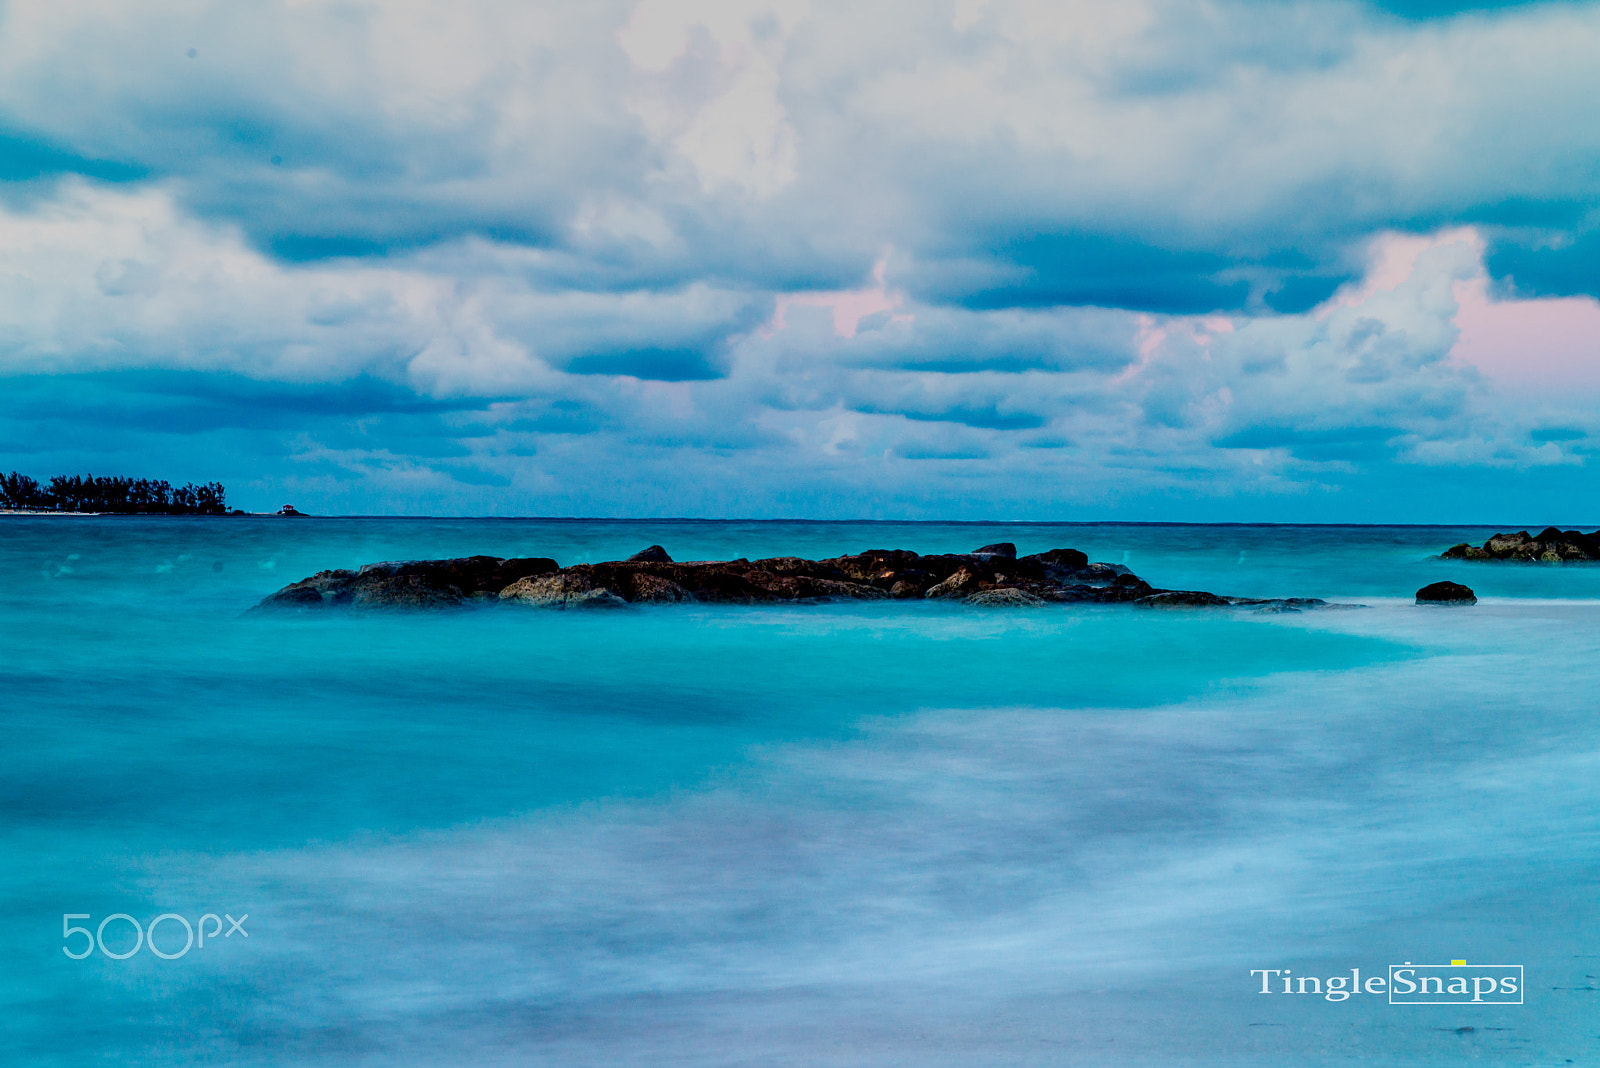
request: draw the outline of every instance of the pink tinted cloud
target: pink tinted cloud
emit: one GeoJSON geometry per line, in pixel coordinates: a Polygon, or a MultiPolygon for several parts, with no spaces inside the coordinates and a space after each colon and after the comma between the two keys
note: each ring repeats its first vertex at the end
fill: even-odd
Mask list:
{"type": "MultiPolygon", "coordinates": [[[[903,295],[889,290],[886,283],[887,256],[878,260],[873,269],[874,285],[857,289],[779,295],[770,329],[774,331],[781,330],[786,326],[785,314],[788,308],[798,306],[825,307],[832,309],[834,330],[837,336],[851,338],[855,336],[862,319],[881,312],[894,312],[903,303],[903,295]]],[[[892,315],[892,321],[909,322],[915,318],[910,314],[892,315]]]]}
{"type": "Polygon", "coordinates": [[[1590,297],[1494,301],[1489,296],[1485,277],[1455,283],[1454,294],[1459,305],[1455,320],[1460,333],[1451,355],[1474,366],[1502,387],[1542,392],[1566,389],[1600,390],[1600,303],[1590,297]]]}
{"type": "Polygon", "coordinates": [[[1458,307],[1454,319],[1459,334],[1451,358],[1474,367],[1501,389],[1523,392],[1589,391],[1600,389],[1600,303],[1589,297],[1525,300],[1497,300],[1490,296],[1488,274],[1481,266],[1487,243],[1476,229],[1468,226],[1427,235],[1385,234],[1375,240],[1370,247],[1368,269],[1360,285],[1340,292],[1324,308],[1359,305],[1378,292],[1395,289],[1412,275],[1420,255],[1432,248],[1463,241],[1474,247],[1481,268],[1476,276],[1456,281],[1451,288],[1458,307]]]}
{"type": "Polygon", "coordinates": [[[1138,325],[1136,348],[1139,357],[1111,380],[1116,383],[1125,382],[1143,372],[1171,341],[1185,342],[1196,351],[1205,352],[1218,335],[1234,333],[1235,323],[1224,315],[1177,316],[1161,318],[1148,314],[1140,314],[1137,319],[1138,325]]]}

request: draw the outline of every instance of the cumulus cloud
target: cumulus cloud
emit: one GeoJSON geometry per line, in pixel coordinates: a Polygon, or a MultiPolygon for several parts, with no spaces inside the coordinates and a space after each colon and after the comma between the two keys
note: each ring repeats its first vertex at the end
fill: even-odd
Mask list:
{"type": "Polygon", "coordinates": [[[1536,291],[1594,289],[1587,259],[1562,252],[1594,231],[1592,180],[1600,134],[1587,103],[1599,90],[1600,12],[1592,5],[1551,4],[1423,22],[1388,19],[1357,3],[1151,0],[1124,3],[687,3],[382,3],[58,5],[24,1],[8,6],[0,42],[0,98],[13,133],[55,152],[39,168],[127,167],[126,174],[169,178],[185,209],[238,225],[257,246],[294,258],[390,252],[471,234],[578,253],[572,270],[621,283],[740,277],[787,289],[855,282],[888,245],[901,251],[900,283],[928,299],[998,306],[1106,302],[1155,311],[1310,307],[1355,273],[1360,246],[1373,232],[1466,221],[1491,227],[1495,263],[1536,291]]]}
{"type": "Polygon", "coordinates": [[[450,506],[492,511],[1013,514],[1163,499],[1307,494],[1428,471],[1566,467],[1584,462],[1593,422],[1563,387],[1596,378],[1567,346],[1541,357],[1554,371],[1516,399],[1498,386],[1513,358],[1484,322],[1589,322],[1600,228],[1592,181],[1599,160],[1600,4],[1263,4],[1253,0],[834,2],[826,0],[651,0],[581,4],[382,2],[55,4],[16,0],[0,17],[0,367],[12,387],[0,443],[74,462],[110,442],[128,454],[169,449],[171,434],[212,435],[218,449],[327,501],[370,509],[450,506]]]}
{"type": "Polygon", "coordinates": [[[1216,493],[1277,493],[1344,480],[1374,465],[1563,464],[1579,458],[1588,434],[1563,421],[1558,434],[1499,407],[1481,372],[1454,356],[1461,287],[1485,286],[1482,238],[1473,230],[1377,241],[1365,279],[1302,315],[1158,316],[1126,309],[1082,307],[975,309],[916,301],[885,275],[862,289],[791,296],[692,283],[675,290],[550,290],[535,250],[476,241],[379,261],[281,262],[253,248],[237,229],[187,218],[167,193],[69,182],[50,200],[0,214],[0,271],[13,280],[0,304],[5,373],[15,385],[9,419],[56,420],[58,436],[82,438],[85,426],[123,441],[164,434],[256,434],[238,456],[281,451],[307,487],[335,500],[340,478],[408,499],[471,501],[491,511],[547,510],[524,502],[557,500],[579,512],[621,511],[646,498],[669,510],[775,510],[791,499],[863,507],[889,493],[897,508],[1057,506],[1180,485],[1216,493]]]}
{"type": "Polygon", "coordinates": [[[167,193],[150,188],[129,192],[69,181],[54,198],[20,211],[0,211],[0,269],[10,282],[0,294],[0,369],[12,373],[150,368],[230,371],[272,381],[335,381],[363,375],[404,383],[428,395],[522,393],[539,390],[556,369],[665,379],[714,377],[716,353],[731,335],[770,316],[770,297],[692,283],[670,291],[569,291],[532,285],[525,275],[538,256],[476,241],[434,257],[310,264],[281,262],[251,247],[235,228],[203,223],[180,213],[167,193]]]}

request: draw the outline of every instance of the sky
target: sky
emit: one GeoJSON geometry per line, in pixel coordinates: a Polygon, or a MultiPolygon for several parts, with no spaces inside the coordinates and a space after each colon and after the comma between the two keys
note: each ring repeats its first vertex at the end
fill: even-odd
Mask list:
{"type": "Polygon", "coordinates": [[[800,518],[1600,524],[1600,3],[1379,3],[1342,0],[888,0],[856,1],[196,0],[6,2],[0,16],[0,468],[224,481],[234,506],[332,513],[800,518]]]}

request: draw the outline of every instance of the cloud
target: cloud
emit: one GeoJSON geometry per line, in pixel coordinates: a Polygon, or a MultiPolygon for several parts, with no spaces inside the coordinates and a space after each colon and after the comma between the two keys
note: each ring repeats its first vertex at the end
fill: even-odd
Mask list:
{"type": "Polygon", "coordinates": [[[1143,0],[1118,5],[1017,2],[963,5],[802,3],[376,4],[61,6],[23,0],[8,7],[0,43],[0,93],[13,126],[49,149],[22,171],[145,174],[167,183],[183,212],[237,226],[255,247],[295,261],[411,250],[474,236],[559,252],[588,285],[752,284],[778,290],[853,283],[891,246],[901,285],[921,299],[994,308],[1092,302],[1160,312],[1309,308],[1356,273],[1360,248],[1373,233],[1469,221],[1498,226],[1490,265],[1548,293],[1594,292],[1588,260],[1568,250],[1594,233],[1592,180],[1600,133],[1586,103],[1599,89],[1600,12],[1592,5],[1397,5],[1405,15],[1455,15],[1407,22],[1355,3],[1143,0]],[[1528,228],[1493,222],[1518,203],[1566,221],[1528,228]]]}
{"type": "Polygon", "coordinates": [[[1600,6],[1164,0],[843,4],[832,2],[369,3],[66,5],[17,0],[0,21],[0,376],[36,404],[7,407],[0,442],[61,437],[38,458],[77,462],[100,448],[178,456],[177,435],[210,442],[278,495],[290,486],[359,508],[763,513],[1031,509],[1189,499],[1278,499],[1457,470],[1565,469],[1584,463],[1594,423],[1582,399],[1597,380],[1584,348],[1552,340],[1511,353],[1515,337],[1582,338],[1594,307],[1600,76],[1600,6]]]}
{"type": "Polygon", "coordinates": [[[12,374],[149,368],[230,372],[267,380],[339,382],[359,375],[405,384],[426,395],[488,395],[535,392],[559,369],[671,380],[716,376],[715,356],[732,333],[753,327],[772,313],[769,296],[692,284],[673,291],[579,292],[541,289],[523,278],[529,254],[480,243],[453,251],[442,261],[416,259],[300,265],[282,263],[250,247],[238,232],[182,216],[170,195],[153,187],[127,192],[73,181],[62,186],[56,199],[27,211],[0,212],[0,269],[12,280],[0,297],[0,369],[12,374]],[[472,260],[471,271],[457,271],[463,258],[472,260]]]}
{"type": "Polygon", "coordinates": [[[1412,19],[1425,19],[1448,18],[1467,12],[1483,12],[1535,6],[1552,0],[1384,0],[1375,0],[1373,7],[1412,19]]]}
{"type": "MultiPolygon", "coordinates": [[[[0,304],[10,402],[0,413],[0,441],[42,436],[153,456],[178,454],[177,438],[225,441],[231,469],[196,474],[270,485],[274,499],[295,492],[311,507],[436,509],[442,500],[470,510],[623,512],[648,499],[668,511],[880,508],[1017,508],[1154,494],[1283,495],[1406,467],[1571,465],[1585,456],[1590,420],[1545,404],[1531,418],[1500,406],[1482,371],[1457,356],[1461,295],[1485,296],[1484,239],[1473,229],[1372,243],[1362,280],[1301,315],[1169,316],[1095,307],[981,309],[925,303],[901,291],[887,272],[860,290],[816,293],[802,301],[696,283],[673,291],[548,291],[538,269],[541,252],[475,241],[383,260],[283,263],[252,248],[238,231],[188,218],[157,188],[130,190],[68,182],[51,202],[0,214],[0,269],[18,281],[0,304]]],[[[32,454],[37,461],[85,456],[82,446],[32,454]]]]}
{"type": "Polygon", "coordinates": [[[714,0],[641,0],[616,37],[642,79],[627,105],[640,118],[655,143],[669,148],[694,169],[703,191],[714,192],[729,186],[755,197],[771,196],[795,181],[798,135],[779,97],[788,33],[811,6],[803,1],[750,5],[714,0]]]}

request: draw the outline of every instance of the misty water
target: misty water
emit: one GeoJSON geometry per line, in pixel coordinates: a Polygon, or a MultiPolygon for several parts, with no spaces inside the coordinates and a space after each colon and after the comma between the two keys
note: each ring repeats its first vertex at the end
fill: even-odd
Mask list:
{"type": "MultiPolygon", "coordinates": [[[[24,1064],[512,1065],[1453,1064],[1580,1064],[1600,1053],[1600,685],[1600,566],[1478,565],[1430,558],[1497,529],[645,522],[503,520],[0,518],[0,954],[0,1048],[24,1064]],[[490,553],[596,562],[660,543],[679,559],[838,554],[878,547],[960,552],[1000,539],[1030,553],[1068,545],[1160,585],[1240,595],[1318,597],[1367,607],[1292,615],[1083,607],[1005,610],[922,603],[764,607],[679,606],[584,614],[518,608],[434,613],[248,614],[263,594],[317,570],[380,560],[490,553]],[[1253,968],[1322,977],[1457,959],[1525,966],[1523,1005],[1397,1006],[1375,996],[1262,995],[1253,968]],[[244,917],[243,930],[169,960],[143,949],[120,961],[63,933],[63,915],[92,930],[111,914],[244,917]],[[1475,608],[1416,608],[1412,592],[1445,577],[1477,589],[1475,608]]],[[[110,954],[134,947],[133,928],[119,919],[102,931],[110,954]]],[[[166,953],[182,948],[185,930],[169,919],[154,937],[166,953]]]]}

